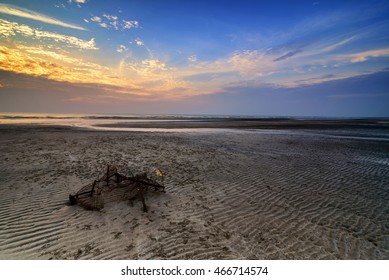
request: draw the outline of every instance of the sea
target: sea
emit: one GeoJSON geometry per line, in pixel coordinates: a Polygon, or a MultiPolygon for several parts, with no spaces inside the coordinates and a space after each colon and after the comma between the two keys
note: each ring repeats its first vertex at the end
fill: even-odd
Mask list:
{"type": "MultiPolygon", "coordinates": [[[[0,112],[0,124],[26,124],[60,126],[66,126],[101,130],[122,131],[139,131],[162,132],[168,131],[173,132],[209,131],[213,131],[215,129],[199,128],[188,129],[184,128],[173,129],[153,128],[139,128],[115,127],[103,126],[106,125],[121,123],[148,122],[175,121],[202,120],[212,119],[249,118],[259,118],[259,116],[235,115],[200,115],[178,114],[80,114],[58,113],[33,113],[11,112],[0,112]]],[[[275,118],[270,116],[261,116],[261,118],[275,118]]]]}
{"type": "Polygon", "coordinates": [[[366,140],[378,140],[389,141],[389,118],[343,118],[323,117],[304,117],[243,115],[206,115],[172,114],[80,114],[58,113],[33,113],[11,112],[0,112],[0,125],[5,124],[16,124],[52,126],[62,126],[113,131],[131,131],[154,132],[227,132],[242,132],[276,134],[289,134],[324,135],[332,137],[366,140]],[[203,128],[152,128],[117,126],[112,126],[112,124],[129,123],[136,123],[165,122],[172,121],[176,122],[183,121],[207,121],[216,119],[219,120],[249,120],[247,119],[282,121],[289,120],[293,121],[304,120],[323,120],[330,121],[332,120],[349,122],[355,120],[355,128],[321,129],[300,130],[290,129],[267,129],[263,128],[251,129],[203,128]]]}

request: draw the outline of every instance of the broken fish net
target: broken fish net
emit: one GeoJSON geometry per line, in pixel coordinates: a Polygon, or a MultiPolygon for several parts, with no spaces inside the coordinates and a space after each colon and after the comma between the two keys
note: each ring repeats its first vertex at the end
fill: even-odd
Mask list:
{"type": "MultiPolygon", "coordinates": [[[[106,170],[103,176],[91,183],[82,187],[79,191],[74,194],[69,194],[69,200],[71,205],[75,205],[77,204],[88,210],[100,210],[104,208],[104,204],[110,202],[121,200],[132,200],[139,197],[143,205],[143,211],[147,212],[148,209],[145,200],[145,194],[150,190],[162,192],[165,192],[165,187],[156,181],[148,177],[146,173],[138,174],[134,176],[126,176],[119,173],[117,167],[114,165],[107,165],[106,170]]],[[[156,169],[156,174],[163,179],[163,173],[160,169],[156,169]]]]}

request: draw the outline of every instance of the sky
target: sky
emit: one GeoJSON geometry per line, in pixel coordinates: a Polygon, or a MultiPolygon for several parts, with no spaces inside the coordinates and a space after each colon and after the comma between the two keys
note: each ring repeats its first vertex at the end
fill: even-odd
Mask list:
{"type": "Polygon", "coordinates": [[[190,1],[160,0],[112,0],[108,1],[88,0],[64,0],[8,1],[0,0],[0,112],[15,112],[146,114],[204,114],[227,115],[371,117],[389,117],[389,1],[265,1],[243,0],[239,1],[197,0],[190,1]]]}

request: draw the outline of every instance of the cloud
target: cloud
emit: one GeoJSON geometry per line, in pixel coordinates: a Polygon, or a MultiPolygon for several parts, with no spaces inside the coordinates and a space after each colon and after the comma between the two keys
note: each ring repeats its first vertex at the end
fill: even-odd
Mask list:
{"type": "Polygon", "coordinates": [[[158,79],[160,78],[164,79],[167,77],[166,74],[163,74],[164,71],[170,70],[165,63],[158,59],[147,59],[139,61],[131,61],[127,62],[123,61],[120,68],[127,68],[126,71],[127,74],[129,69],[134,74],[138,75],[137,77],[138,81],[140,79],[145,82],[149,82],[154,79],[158,79]]]}
{"type": "Polygon", "coordinates": [[[117,16],[111,15],[103,14],[104,15],[102,16],[108,20],[110,25],[116,30],[120,29],[119,28],[118,16],[117,18],[117,16]]]}
{"type": "Polygon", "coordinates": [[[324,48],[320,51],[321,53],[328,52],[332,51],[350,42],[356,38],[356,36],[351,36],[353,37],[347,38],[341,41],[328,46],[324,48]]]}
{"type": "Polygon", "coordinates": [[[280,86],[293,88],[301,85],[318,84],[332,80],[336,80],[354,76],[361,73],[353,67],[343,72],[340,67],[378,57],[389,56],[389,49],[372,50],[363,52],[340,54],[329,54],[322,55],[324,49],[328,47],[327,51],[334,49],[351,41],[353,37],[338,42],[323,46],[317,50],[317,46],[313,45],[311,50],[309,49],[303,51],[285,51],[281,57],[278,50],[251,50],[237,51],[224,58],[211,61],[203,61],[195,63],[191,63],[185,67],[178,70],[174,73],[181,79],[185,80],[198,87],[203,85],[203,92],[216,91],[227,84],[238,81],[244,82],[251,81],[257,84],[262,84],[270,82],[280,86]],[[301,55],[296,56],[297,52],[301,55]]]}
{"type": "Polygon", "coordinates": [[[141,46],[145,45],[144,44],[144,42],[140,39],[139,38],[135,39],[135,41],[136,45],[141,46]]]}
{"type": "Polygon", "coordinates": [[[113,20],[117,21],[118,19],[118,17],[116,16],[111,15],[103,14],[103,18],[104,17],[109,20],[113,20]]]}
{"type": "Polygon", "coordinates": [[[362,62],[366,61],[371,58],[384,57],[388,57],[389,55],[389,48],[385,48],[387,49],[383,49],[371,50],[363,52],[355,53],[347,55],[346,56],[351,58],[351,62],[355,63],[362,62]]]}
{"type": "Polygon", "coordinates": [[[34,47],[23,45],[14,45],[10,48],[0,45],[0,70],[12,73],[66,83],[97,87],[107,92],[111,92],[119,94],[146,97],[150,100],[157,100],[163,99],[178,93],[174,90],[184,85],[176,79],[167,72],[169,69],[166,64],[157,59],[148,59],[126,65],[125,75],[121,75],[114,69],[73,57],[62,51],[54,51],[44,46],[34,47]],[[144,86],[147,84],[156,86],[144,86]]]}
{"type": "Polygon", "coordinates": [[[90,20],[90,21],[99,23],[100,26],[107,29],[113,28],[116,30],[123,30],[133,28],[137,28],[139,27],[139,23],[138,21],[134,21],[120,20],[118,16],[114,15],[104,14],[100,17],[101,16],[93,16],[90,20]]]}
{"type": "Polygon", "coordinates": [[[51,32],[43,31],[39,29],[32,28],[26,25],[8,21],[6,20],[0,19],[0,37],[9,37],[19,35],[25,36],[36,40],[45,39],[63,43],[67,44],[67,46],[72,47],[76,47],[82,49],[97,50],[94,38],[92,38],[88,41],[83,40],[76,37],[51,32]]]}
{"type": "Polygon", "coordinates": [[[68,0],[69,4],[74,3],[76,3],[79,8],[81,8],[81,4],[84,4],[88,1],[86,0],[68,0]]]}
{"type": "Polygon", "coordinates": [[[272,75],[281,65],[273,62],[274,56],[270,56],[266,54],[266,51],[254,50],[245,50],[243,51],[237,51],[226,57],[212,61],[198,61],[197,56],[191,56],[187,58],[190,63],[179,69],[175,69],[169,68],[178,79],[188,82],[197,93],[209,94],[218,90],[226,84],[232,81],[243,80],[261,79],[272,75]]]}
{"type": "MultiPolygon", "coordinates": [[[[73,83],[96,83],[97,80],[101,84],[121,85],[117,77],[112,77],[112,69],[93,63],[83,61],[83,60],[71,57],[63,53],[63,54],[57,52],[51,51],[44,47],[34,47],[23,45],[16,45],[11,48],[3,47],[5,46],[0,47],[0,69],[6,71],[38,77],[43,77],[52,80],[73,83]]],[[[132,84],[127,82],[126,85],[130,86],[132,84]]]]}
{"type": "Polygon", "coordinates": [[[119,71],[120,75],[125,79],[132,79],[138,85],[154,95],[157,95],[159,99],[176,98],[195,94],[196,89],[188,84],[188,82],[181,78],[181,74],[178,69],[172,68],[167,65],[167,63],[159,59],[153,58],[151,55],[149,59],[139,60],[135,60],[132,56],[128,56],[123,58],[120,64],[119,71]]]}
{"type": "Polygon", "coordinates": [[[294,86],[311,85],[317,84],[321,83],[335,80],[344,79],[345,77],[341,75],[329,74],[325,75],[323,75],[319,77],[313,77],[311,78],[298,80],[294,82],[294,86]]]}
{"type": "Polygon", "coordinates": [[[119,53],[121,53],[128,50],[128,48],[126,46],[122,45],[120,45],[117,49],[116,51],[119,53]]]}
{"type": "Polygon", "coordinates": [[[1,62],[0,69],[17,73],[22,73],[35,76],[54,77],[60,77],[64,75],[63,70],[60,66],[50,62],[40,59],[34,59],[30,57],[23,52],[19,50],[9,49],[5,47],[0,47],[1,58],[1,62]]]}
{"type": "Polygon", "coordinates": [[[193,56],[189,56],[188,59],[189,62],[196,62],[198,59],[196,55],[191,55],[193,56]]]}
{"type": "Polygon", "coordinates": [[[291,51],[282,56],[275,59],[272,61],[277,62],[283,60],[284,60],[293,56],[303,51],[299,50],[295,50],[297,51],[291,51]]]}
{"type": "Polygon", "coordinates": [[[117,21],[112,21],[114,22],[111,22],[112,27],[113,26],[115,30],[119,30],[118,23],[117,21]]]}
{"type": "Polygon", "coordinates": [[[167,70],[166,64],[157,59],[150,59],[146,60],[143,60],[141,63],[147,68],[152,69],[167,70]]]}
{"type": "Polygon", "coordinates": [[[93,39],[92,37],[89,41],[82,40],[73,36],[69,36],[50,32],[35,30],[35,36],[38,38],[46,38],[51,39],[57,42],[63,42],[81,49],[97,50],[94,37],[93,39]]]}
{"type": "Polygon", "coordinates": [[[108,29],[108,25],[104,22],[103,22],[99,24],[101,27],[106,28],[108,29]]]}
{"type": "Polygon", "coordinates": [[[227,60],[217,61],[216,64],[220,64],[216,68],[221,68],[222,72],[226,71],[230,71],[234,70],[239,72],[243,76],[249,77],[262,76],[269,70],[273,71],[274,65],[273,61],[269,60],[265,53],[257,50],[246,50],[244,51],[236,52],[231,55],[227,60]]]}
{"type": "Polygon", "coordinates": [[[7,14],[14,16],[30,19],[46,23],[64,27],[69,28],[80,30],[87,30],[83,28],[82,27],[70,24],[64,22],[47,16],[42,14],[36,13],[36,12],[21,8],[12,5],[6,4],[0,4],[0,13],[7,14]]]}
{"type": "Polygon", "coordinates": [[[102,22],[102,19],[100,17],[96,16],[95,16],[90,19],[90,20],[94,22],[102,22]]]}
{"type": "Polygon", "coordinates": [[[78,70],[85,69],[89,68],[90,69],[100,70],[107,69],[95,63],[86,62],[81,59],[70,56],[67,52],[63,51],[54,51],[50,49],[46,48],[42,46],[30,46],[18,45],[18,49],[28,55],[32,57],[36,57],[40,59],[51,60],[58,64],[70,66],[77,68],[78,70]]]}
{"type": "Polygon", "coordinates": [[[139,26],[139,22],[137,21],[128,21],[125,20],[121,21],[125,24],[122,27],[123,30],[133,28],[138,28],[139,26]]]}
{"type": "Polygon", "coordinates": [[[329,67],[335,67],[348,65],[367,61],[373,58],[381,58],[389,56],[389,48],[385,48],[381,49],[369,50],[359,52],[349,53],[343,53],[326,56],[320,56],[320,51],[317,57],[317,53],[313,52],[313,54],[309,54],[305,59],[312,63],[328,68],[329,67]]]}
{"type": "Polygon", "coordinates": [[[66,8],[66,6],[62,3],[60,4],[55,4],[54,7],[59,8],[67,9],[66,8]]]}
{"type": "MultiPolygon", "coordinates": [[[[388,52],[381,50],[367,50],[363,52],[350,53],[351,50],[360,50],[364,45],[355,46],[353,33],[330,35],[324,33],[319,37],[296,37],[295,41],[282,38],[281,42],[265,44],[251,45],[233,53],[226,53],[227,48],[218,53],[221,57],[207,61],[202,56],[201,61],[192,53],[181,58],[179,62],[168,55],[157,57],[157,50],[147,56],[148,49],[144,47],[137,48],[133,55],[128,50],[128,39],[125,45],[113,45],[111,52],[123,53],[119,58],[127,57],[123,67],[119,66],[115,69],[103,69],[101,65],[94,70],[84,62],[76,60],[84,54],[77,54],[73,57],[64,51],[43,52],[49,48],[35,49],[24,49],[20,47],[17,54],[25,55],[20,64],[25,66],[26,74],[48,77],[52,79],[64,79],[73,83],[80,81],[85,82],[100,81],[106,85],[119,84],[125,88],[128,82],[137,85],[144,92],[161,92],[161,96],[165,94],[182,96],[183,95],[211,93],[216,92],[231,82],[244,81],[252,81],[257,84],[271,83],[283,86],[294,87],[304,84],[317,84],[327,81],[341,78],[345,69],[335,70],[335,64],[346,66],[358,62],[362,62],[375,57],[388,56],[388,52]],[[176,89],[185,89],[182,94],[176,89]],[[171,63],[177,63],[178,70],[171,63]],[[116,74],[120,78],[113,78],[116,74]],[[84,75],[84,81],[80,78],[84,75]],[[73,63],[74,69],[70,68],[73,63]]],[[[22,36],[34,39],[36,44],[41,44],[57,42],[56,47],[64,45],[84,49],[97,49],[94,38],[79,38],[32,28],[26,25],[0,20],[0,37],[6,37],[15,36],[15,43],[22,36]]],[[[139,22],[122,20],[123,14],[114,15],[103,13],[87,17],[85,21],[90,23],[96,29],[101,27],[110,29],[110,33],[120,30],[125,30],[139,27],[139,22]]],[[[144,42],[135,35],[132,42],[134,46],[144,46],[144,42]]],[[[355,75],[356,71],[353,67],[347,75],[355,75]]],[[[6,40],[6,46],[12,46],[13,41],[6,40]]],[[[24,71],[15,64],[13,68],[19,71],[24,71]]],[[[94,61],[99,61],[100,57],[96,57],[94,61]]]]}

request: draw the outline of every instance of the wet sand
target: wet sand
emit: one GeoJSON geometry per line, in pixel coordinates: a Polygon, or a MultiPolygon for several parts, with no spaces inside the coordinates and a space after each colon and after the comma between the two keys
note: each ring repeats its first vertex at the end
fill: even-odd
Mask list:
{"type": "Polygon", "coordinates": [[[169,133],[153,132],[98,131],[63,127],[14,125],[0,125],[0,259],[389,259],[389,145],[387,127],[381,121],[372,126],[356,127],[345,126],[331,127],[306,126],[295,130],[296,125],[278,126],[276,130],[216,130],[212,132],[169,133]],[[149,213],[142,212],[142,203],[137,200],[131,203],[119,199],[108,203],[102,211],[87,211],[80,207],[68,205],[68,195],[94,180],[106,164],[116,163],[124,174],[128,171],[153,173],[156,167],[165,171],[166,193],[148,193],[146,197],[149,213]]]}
{"type": "Polygon", "coordinates": [[[389,119],[381,118],[346,119],[313,119],[315,118],[310,119],[278,118],[194,118],[176,117],[174,118],[157,118],[159,119],[142,118],[136,119],[136,122],[122,122],[96,125],[96,127],[127,128],[163,128],[167,129],[192,128],[217,128],[250,129],[364,129],[377,130],[384,129],[389,130],[389,119]]]}

